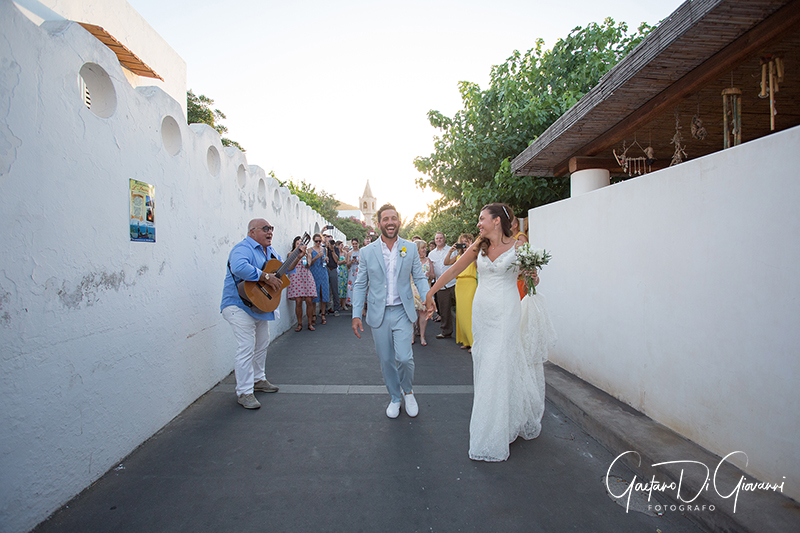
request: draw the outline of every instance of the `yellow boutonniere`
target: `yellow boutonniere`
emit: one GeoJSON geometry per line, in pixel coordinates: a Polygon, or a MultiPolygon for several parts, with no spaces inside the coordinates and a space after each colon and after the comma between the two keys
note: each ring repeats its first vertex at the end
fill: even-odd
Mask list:
{"type": "Polygon", "coordinates": [[[407,250],[405,246],[403,246],[400,250],[400,255],[401,257],[405,257],[407,253],[407,250]]]}

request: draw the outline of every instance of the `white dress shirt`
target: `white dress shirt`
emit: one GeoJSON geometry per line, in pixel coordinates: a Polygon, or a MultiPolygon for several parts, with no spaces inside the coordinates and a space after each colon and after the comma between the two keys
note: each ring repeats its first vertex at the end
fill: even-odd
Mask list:
{"type": "Polygon", "coordinates": [[[397,239],[391,251],[382,238],[379,238],[384,261],[386,268],[387,289],[386,306],[402,305],[397,284],[397,271],[398,253],[399,247],[397,239]]]}
{"type": "MultiPolygon", "coordinates": [[[[441,250],[437,248],[429,252],[428,257],[433,264],[435,277],[440,278],[447,269],[452,265],[448,266],[444,265],[444,261],[451,247],[452,246],[445,245],[441,250]]],[[[442,289],[453,287],[456,283],[456,279],[453,279],[445,285],[442,289]]]]}

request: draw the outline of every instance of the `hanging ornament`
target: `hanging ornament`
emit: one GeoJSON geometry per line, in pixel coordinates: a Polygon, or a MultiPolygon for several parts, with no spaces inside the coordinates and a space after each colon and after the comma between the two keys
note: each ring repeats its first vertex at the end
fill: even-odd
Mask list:
{"type": "Polygon", "coordinates": [[[707,130],[703,125],[703,121],[699,117],[699,113],[693,116],[690,129],[692,137],[699,140],[704,140],[707,135],[707,130]]]}
{"type": "Polygon", "coordinates": [[[679,113],[677,108],[675,109],[676,129],[675,133],[670,143],[675,145],[675,151],[670,162],[670,166],[673,166],[682,163],[684,159],[687,155],[684,146],[682,142],[682,138],[679,113]]]}

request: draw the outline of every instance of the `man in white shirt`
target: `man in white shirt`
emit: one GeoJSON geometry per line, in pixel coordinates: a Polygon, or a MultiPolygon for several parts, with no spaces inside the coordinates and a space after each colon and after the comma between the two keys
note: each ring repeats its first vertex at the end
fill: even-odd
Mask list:
{"type": "Polygon", "coordinates": [[[414,368],[412,348],[413,324],[417,317],[411,285],[412,278],[422,299],[428,293],[429,284],[423,272],[416,244],[398,237],[400,219],[395,208],[387,203],[378,210],[377,218],[381,236],[373,243],[361,249],[359,256],[359,268],[353,291],[353,309],[352,329],[360,340],[363,327],[361,318],[365,300],[367,304],[366,322],[372,329],[372,335],[385,383],[392,400],[385,413],[390,418],[397,418],[403,400],[408,416],[415,417],[418,413],[418,404],[414,396],[412,387],[414,368]]]}
{"type": "MultiPolygon", "coordinates": [[[[453,328],[453,321],[452,308],[455,299],[454,290],[456,280],[454,279],[437,292],[437,303],[439,312],[441,316],[441,326],[442,330],[440,334],[436,335],[436,339],[452,338],[453,328]]],[[[434,265],[434,272],[437,279],[450,267],[445,265],[444,262],[449,249],[445,242],[445,235],[441,232],[436,232],[435,239],[436,248],[428,253],[428,257],[434,265]]]]}

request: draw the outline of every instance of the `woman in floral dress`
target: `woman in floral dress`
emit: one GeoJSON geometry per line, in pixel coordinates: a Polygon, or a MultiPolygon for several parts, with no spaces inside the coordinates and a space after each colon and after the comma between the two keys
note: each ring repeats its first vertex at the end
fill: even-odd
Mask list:
{"type": "Polygon", "coordinates": [[[346,299],[347,295],[348,277],[348,267],[347,262],[349,254],[342,241],[337,241],[336,246],[340,252],[339,253],[338,278],[338,292],[340,303],[343,308],[347,307],[346,299]]]}
{"type": "Polygon", "coordinates": [[[347,263],[349,269],[346,294],[346,306],[352,306],[353,287],[357,278],[359,255],[359,243],[358,239],[352,239],[351,243],[352,247],[347,263]]]}
{"type": "MultiPolygon", "coordinates": [[[[312,300],[316,295],[314,279],[308,267],[310,251],[307,250],[306,255],[301,258],[294,270],[288,272],[290,284],[287,290],[287,298],[295,301],[295,310],[297,321],[297,325],[294,331],[298,332],[302,330],[302,315],[303,303],[306,303],[306,312],[308,323],[308,329],[314,331],[313,319],[314,315],[314,307],[312,300]]],[[[300,238],[298,235],[293,241],[292,252],[297,248],[300,238]]]]}

